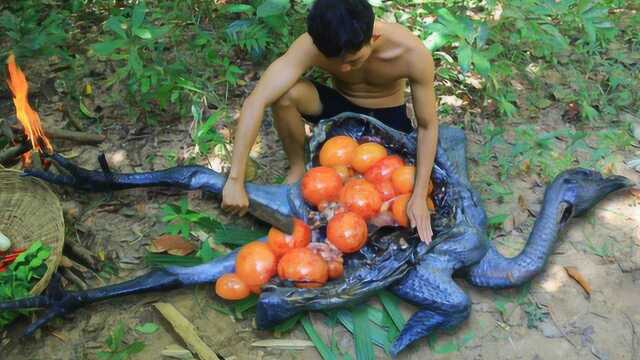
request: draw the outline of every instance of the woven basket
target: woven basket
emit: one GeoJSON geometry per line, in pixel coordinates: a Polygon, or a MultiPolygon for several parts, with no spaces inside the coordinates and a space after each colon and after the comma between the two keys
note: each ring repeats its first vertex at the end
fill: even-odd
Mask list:
{"type": "Polygon", "coordinates": [[[11,240],[13,248],[28,248],[33,242],[40,241],[51,248],[51,253],[46,262],[47,266],[47,272],[31,290],[32,295],[40,294],[47,286],[61,259],[64,242],[64,224],[62,208],[58,198],[43,181],[35,178],[19,176],[23,173],[15,170],[2,169],[0,166],[0,231],[11,240]]]}

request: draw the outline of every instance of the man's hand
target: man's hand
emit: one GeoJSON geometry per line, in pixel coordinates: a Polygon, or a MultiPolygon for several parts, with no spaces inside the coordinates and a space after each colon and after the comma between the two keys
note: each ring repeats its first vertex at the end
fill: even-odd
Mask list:
{"type": "Polygon", "coordinates": [[[232,215],[237,215],[241,216],[245,215],[248,210],[249,202],[244,186],[244,182],[236,180],[228,179],[223,189],[222,200],[222,208],[227,211],[232,215]]]}
{"type": "Polygon", "coordinates": [[[412,228],[417,228],[420,239],[428,245],[431,242],[433,233],[431,228],[430,213],[426,201],[426,196],[422,195],[415,191],[407,205],[407,215],[412,228]]]}

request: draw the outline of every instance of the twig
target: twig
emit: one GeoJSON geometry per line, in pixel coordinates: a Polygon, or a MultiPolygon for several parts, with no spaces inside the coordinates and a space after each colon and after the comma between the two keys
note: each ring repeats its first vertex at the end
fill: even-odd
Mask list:
{"type": "Polygon", "coordinates": [[[97,264],[97,260],[94,256],[92,252],[91,252],[78,243],[74,238],[70,238],[65,241],[65,245],[67,245],[73,254],[74,254],[79,258],[83,260],[89,267],[95,271],[99,271],[97,264]]]}
{"type": "Polygon", "coordinates": [[[63,276],[68,280],[73,283],[77,286],[82,290],[87,290],[89,286],[69,269],[67,268],[62,268],[63,276]]]}
{"type": "Polygon", "coordinates": [[[83,125],[82,124],[78,118],[69,110],[69,108],[65,103],[64,111],[63,113],[64,117],[68,119],[70,124],[77,130],[80,131],[84,131],[83,125]]]}
{"type": "MultiPolygon", "coordinates": [[[[85,132],[72,131],[68,130],[60,129],[46,129],[45,127],[44,131],[46,136],[52,138],[68,140],[83,144],[94,145],[102,143],[106,138],[104,135],[85,132]]],[[[18,130],[22,131],[22,127],[16,126],[18,130]]]]}
{"type": "Polygon", "coordinates": [[[11,147],[0,152],[0,163],[6,162],[6,161],[14,159],[19,156],[31,149],[31,144],[24,142],[18,145],[11,147]]]}
{"type": "Polygon", "coordinates": [[[550,304],[546,305],[549,312],[551,318],[553,322],[563,336],[573,347],[577,349],[578,348],[577,346],[567,335],[556,319],[553,309],[552,305],[550,304]]]}
{"type": "Polygon", "coordinates": [[[156,303],[154,305],[159,312],[169,321],[176,332],[185,342],[188,348],[193,352],[197,353],[201,360],[221,360],[212,349],[206,344],[202,340],[198,335],[195,328],[173,305],[166,303],[156,303]]]}

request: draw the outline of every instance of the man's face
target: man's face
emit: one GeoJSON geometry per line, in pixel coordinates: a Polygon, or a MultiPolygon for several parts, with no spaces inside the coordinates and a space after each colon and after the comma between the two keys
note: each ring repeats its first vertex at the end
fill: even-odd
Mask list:
{"type": "Polygon", "coordinates": [[[348,72],[352,70],[360,68],[366,61],[372,53],[372,44],[367,44],[359,50],[355,52],[351,52],[346,54],[339,59],[340,63],[340,70],[343,72],[348,72]]]}

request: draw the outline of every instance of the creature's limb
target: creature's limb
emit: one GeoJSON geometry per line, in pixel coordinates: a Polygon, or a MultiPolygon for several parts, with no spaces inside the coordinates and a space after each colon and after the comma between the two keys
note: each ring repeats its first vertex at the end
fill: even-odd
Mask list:
{"type": "Polygon", "coordinates": [[[543,200],[543,204],[523,251],[518,255],[512,258],[506,258],[497,251],[495,247],[491,247],[482,260],[468,270],[467,279],[476,286],[495,288],[504,288],[518,286],[530,280],[542,271],[549,257],[558,238],[559,233],[573,216],[584,213],[609,193],[634,185],[629,179],[619,176],[604,178],[597,172],[581,169],[570,169],[559,175],[547,189],[543,200]]]}
{"type": "MultiPolygon", "coordinates": [[[[111,172],[103,155],[98,158],[103,171],[94,171],[81,168],[58,154],[53,154],[51,158],[70,174],[68,175],[58,175],[48,172],[33,170],[24,170],[27,175],[34,176],[55,184],[72,187],[80,190],[100,192],[142,187],[165,186],[171,186],[191,190],[201,189],[219,196],[227,179],[216,171],[200,166],[192,166],[176,167],[160,171],[124,174],[111,172]]],[[[246,188],[250,200],[249,211],[256,217],[288,232],[292,231],[292,217],[303,218],[303,205],[297,186],[275,185],[262,185],[247,183],[246,188]]]]}
{"type": "Polygon", "coordinates": [[[446,256],[430,254],[422,259],[420,265],[413,269],[398,283],[391,288],[393,292],[403,299],[422,307],[409,320],[392,346],[390,352],[394,357],[412,343],[440,328],[448,328],[457,326],[469,316],[471,305],[469,297],[464,293],[452,279],[454,261],[446,256]]]}
{"type": "Polygon", "coordinates": [[[236,251],[225,256],[202,265],[187,268],[179,267],[169,267],[165,269],[155,270],[135,279],[121,283],[84,291],[72,292],[66,292],[61,288],[57,276],[53,279],[44,295],[0,303],[0,311],[33,308],[49,308],[44,316],[25,328],[25,335],[29,335],[55,317],[70,313],[85,305],[115,297],[164,290],[169,290],[189,285],[213,282],[223,274],[234,271],[236,251]]]}

